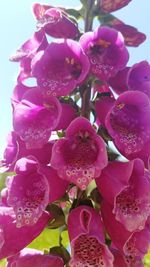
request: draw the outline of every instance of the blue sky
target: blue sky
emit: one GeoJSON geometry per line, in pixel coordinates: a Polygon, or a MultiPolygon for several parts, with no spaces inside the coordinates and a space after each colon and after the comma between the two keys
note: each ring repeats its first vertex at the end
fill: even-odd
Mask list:
{"type": "MultiPolygon", "coordinates": [[[[12,122],[10,100],[13,89],[15,85],[15,82],[18,70],[18,63],[11,63],[8,59],[25,40],[31,37],[34,31],[35,27],[35,21],[31,13],[31,4],[35,1],[29,0],[5,0],[0,3],[1,12],[0,19],[0,34],[1,38],[0,45],[0,130],[0,156],[4,148],[5,144],[6,137],[8,133],[12,128],[12,122]]],[[[130,55],[129,66],[142,60],[148,60],[150,63],[150,38],[149,15],[149,0],[145,0],[141,1],[137,0],[132,0],[132,2],[126,7],[118,11],[113,13],[126,23],[132,25],[136,27],[147,35],[147,40],[140,47],[136,48],[129,49],[130,55]]],[[[52,1],[37,1],[40,3],[48,3],[54,6],[60,5],[65,6],[80,6],[80,0],[54,0],[52,1]]]]}

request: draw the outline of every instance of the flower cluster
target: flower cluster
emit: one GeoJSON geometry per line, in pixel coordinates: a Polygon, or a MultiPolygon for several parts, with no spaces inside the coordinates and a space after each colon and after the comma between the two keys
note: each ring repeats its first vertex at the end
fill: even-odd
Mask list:
{"type": "Polygon", "coordinates": [[[150,65],[146,60],[127,67],[129,55],[126,45],[136,46],[145,40],[145,35],[139,32],[133,27],[125,24],[109,13],[125,6],[132,1],[91,0],[84,3],[80,11],[36,3],[32,7],[34,17],[37,21],[37,29],[33,36],[21,46],[10,60],[19,62],[19,71],[16,84],[11,99],[13,114],[13,128],[8,137],[7,146],[4,152],[4,159],[1,161],[5,184],[1,191],[0,206],[0,259],[7,258],[7,267],[28,267],[32,266],[59,267],[67,266],[74,267],[143,267],[143,256],[147,253],[150,242],[150,106],[150,65]],[[59,247],[53,247],[46,253],[36,249],[25,248],[47,227],[60,229],[59,247]],[[64,229],[68,231],[69,239],[68,252],[63,245],[61,233],[64,229]],[[92,23],[95,15],[96,9],[102,24],[92,31],[92,23]],[[85,32],[81,32],[76,21],[83,16],[84,10],[85,32]],[[35,81],[35,86],[27,86],[26,81],[30,79],[35,81]],[[49,42],[48,36],[55,38],[49,42]],[[117,153],[113,148],[112,144],[117,148],[117,153]]]}

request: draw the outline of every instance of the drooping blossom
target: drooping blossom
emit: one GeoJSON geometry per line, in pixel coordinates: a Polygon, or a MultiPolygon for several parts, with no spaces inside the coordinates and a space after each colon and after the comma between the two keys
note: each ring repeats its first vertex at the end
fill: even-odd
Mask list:
{"type": "Polygon", "coordinates": [[[60,8],[53,7],[48,5],[42,5],[38,3],[34,3],[33,6],[33,13],[35,17],[37,20],[37,28],[40,29],[44,29],[45,33],[53,37],[58,38],[69,38],[73,39],[77,37],[79,34],[79,32],[77,24],[70,19],[64,9],[60,8]]]}
{"type": "Polygon", "coordinates": [[[138,29],[134,27],[123,22],[123,21],[112,15],[106,15],[102,20],[102,25],[106,25],[112,27],[118,31],[120,31],[124,38],[124,41],[127,46],[136,47],[138,46],[145,41],[146,37],[146,35],[138,30],[138,29]]]}
{"type": "Polygon", "coordinates": [[[34,158],[29,157],[27,158],[22,158],[17,161],[15,168],[16,175],[12,177],[8,178],[7,184],[8,190],[8,204],[13,207],[14,211],[16,215],[16,223],[17,227],[21,227],[25,225],[32,225],[36,223],[41,216],[45,208],[49,202],[49,185],[47,180],[44,174],[39,171],[40,167],[38,163],[34,158]]]}
{"type": "Polygon", "coordinates": [[[104,95],[100,96],[100,97],[96,99],[95,104],[95,109],[97,118],[104,127],[105,124],[105,119],[108,112],[114,103],[115,100],[113,96],[111,95],[103,96],[104,95]]]}
{"type": "Polygon", "coordinates": [[[58,124],[56,128],[54,129],[57,130],[64,130],[68,127],[71,122],[72,121],[77,117],[78,113],[78,107],[70,98],[70,101],[66,102],[65,101],[60,102],[62,109],[62,111],[60,119],[58,124]]]}
{"type": "Polygon", "coordinates": [[[37,222],[37,223],[32,226],[27,226],[27,225],[20,228],[16,227],[15,215],[13,209],[9,207],[0,207],[0,255],[0,259],[7,257],[9,257],[17,253],[22,249],[25,247],[35,239],[43,230],[47,224],[50,219],[52,219],[50,215],[46,212],[43,213],[41,217],[37,222]]]}
{"type": "Polygon", "coordinates": [[[147,253],[149,247],[150,237],[150,232],[148,227],[146,226],[143,230],[135,232],[130,232],[126,230],[122,224],[115,219],[115,215],[113,214],[111,205],[109,205],[105,200],[101,205],[102,216],[104,223],[106,229],[108,234],[116,248],[122,253],[123,253],[125,261],[127,265],[127,267],[133,267],[131,266],[139,267],[143,267],[142,263],[144,255],[147,253]]]}
{"type": "Polygon", "coordinates": [[[144,170],[144,164],[141,159],[136,159],[130,162],[111,162],[106,168],[102,170],[101,176],[96,180],[98,189],[103,197],[113,208],[113,212],[115,216],[116,220],[123,224],[126,229],[131,232],[134,231],[144,229],[146,221],[150,215],[150,197],[149,193],[150,189],[150,182],[147,177],[150,177],[150,173],[144,170]]]}
{"type": "Polygon", "coordinates": [[[32,61],[32,74],[37,80],[38,85],[42,88],[43,92],[47,95],[58,96],[63,96],[67,95],[74,90],[76,86],[84,81],[89,71],[90,64],[88,58],[84,53],[81,47],[77,42],[70,39],[60,40],[59,41],[50,43],[46,49],[36,54],[32,61]]]}
{"type": "Polygon", "coordinates": [[[17,78],[19,82],[23,82],[26,79],[32,77],[31,70],[31,61],[34,56],[37,52],[42,50],[46,48],[48,44],[45,34],[43,30],[41,30],[36,32],[35,32],[33,36],[22,45],[16,52],[16,54],[10,57],[10,60],[16,62],[20,62],[20,69],[19,73],[18,78],[17,78]]]}
{"type": "Polygon", "coordinates": [[[94,179],[100,175],[101,171],[107,164],[107,154],[105,144],[102,138],[96,134],[96,132],[88,120],[82,117],[79,117],[72,121],[72,122],[69,126],[66,131],[66,137],[59,140],[55,143],[52,150],[51,165],[53,168],[57,170],[58,174],[61,178],[66,180],[75,184],[83,190],[85,190],[90,181],[94,179]]]}
{"type": "Polygon", "coordinates": [[[112,0],[114,1],[110,0],[100,0],[100,7],[103,12],[109,13],[115,11],[124,7],[129,4],[132,0],[112,0]]]}
{"type": "Polygon", "coordinates": [[[148,159],[149,155],[150,139],[150,103],[147,95],[139,91],[129,91],[120,95],[108,113],[105,122],[105,124],[109,133],[112,137],[116,146],[123,156],[129,159],[133,159],[138,157],[144,160],[145,164],[148,159]]]}
{"type": "Polygon", "coordinates": [[[106,80],[107,81],[110,77],[114,76],[117,72],[125,67],[128,61],[129,57],[129,55],[127,49],[124,44],[124,40],[122,34],[116,30],[112,28],[104,26],[100,26],[102,27],[98,27],[95,31],[91,32],[87,32],[82,35],[80,39],[80,43],[83,48],[85,52],[88,56],[91,64],[91,69],[92,73],[100,79],[102,80],[106,80]]]}
{"type": "Polygon", "coordinates": [[[61,258],[58,256],[56,256],[48,254],[43,254],[43,252],[35,249],[26,248],[22,250],[17,254],[7,259],[7,263],[6,267],[15,267],[13,266],[20,267],[34,267],[32,266],[41,267],[63,267],[64,265],[62,258],[61,258]]]}
{"type": "Polygon", "coordinates": [[[103,228],[101,218],[99,213],[92,208],[87,206],[79,206],[71,211],[68,218],[68,228],[69,236],[71,244],[71,252],[72,256],[69,264],[72,267],[80,266],[84,267],[88,266],[99,267],[113,267],[113,256],[105,243],[103,228]]]}
{"type": "Polygon", "coordinates": [[[51,132],[57,125],[59,121],[62,111],[61,106],[58,99],[52,96],[44,96],[39,88],[35,88],[27,91],[24,95],[20,103],[14,105],[13,120],[13,124],[14,130],[26,144],[26,148],[29,149],[38,148],[42,148],[44,144],[48,142],[51,132]]]}
{"type": "Polygon", "coordinates": [[[130,68],[131,67],[127,67],[117,73],[115,76],[110,78],[109,80],[109,84],[113,90],[113,91],[119,95],[124,92],[127,91],[128,91],[127,79],[130,68]]]}
{"type": "Polygon", "coordinates": [[[142,61],[138,63],[133,65],[130,69],[128,73],[127,80],[127,84],[129,88],[129,90],[138,90],[148,95],[148,96],[150,100],[150,66],[148,62],[146,61],[142,61]]]}
{"type": "Polygon", "coordinates": [[[4,151],[4,156],[3,154],[4,160],[3,158],[2,164],[8,167],[10,172],[13,169],[16,162],[16,161],[23,157],[32,156],[34,156],[41,164],[46,165],[50,162],[52,150],[52,145],[53,147],[54,142],[49,142],[43,145],[43,147],[35,149],[27,149],[24,141],[20,139],[19,135],[17,135],[17,133],[13,131],[14,132],[10,132],[7,139],[7,145],[4,151]]]}

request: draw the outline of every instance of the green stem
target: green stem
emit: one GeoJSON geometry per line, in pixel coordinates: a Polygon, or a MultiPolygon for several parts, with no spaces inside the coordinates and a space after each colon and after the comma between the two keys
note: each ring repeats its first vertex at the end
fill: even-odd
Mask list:
{"type": "MultiPolygon", "coordinates": [[[[89,83],[83,85],[82,88],[81,97],[82,101],[81,108],[81,115],[86,118],[90,120],[90,107],[91,89],[91,82],[87,82],[89,83]]],[[[93,20],[93,9],[95,2],[94,0],[87,0],[87,4],[85,12],[84,23],[84,31],[87,32],[92,30],[93,20]]]]}

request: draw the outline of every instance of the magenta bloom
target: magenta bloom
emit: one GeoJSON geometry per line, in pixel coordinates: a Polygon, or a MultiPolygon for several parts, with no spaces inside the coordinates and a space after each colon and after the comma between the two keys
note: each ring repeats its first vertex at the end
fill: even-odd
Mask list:
{"type": "Polygon", "coordinates": [[[97,117],[102,125],[105,125],[105,119],[107,115],[108,112],[113,105],[115,101],[114,97],[112,96],[99,96],[101,97],[97,99],[95,103],[95,109],[97,117]]]}
{"type": "Polygon", "coordinates": [[[89,61],[87,57],[84,53],[80,45],[75,41],[67,39],[69,40],[60,40],[56,43],[57,42],[51,42],[45,50],[40,52],[33,58],[32,63],[32,74],[37,80],[38,85],[42,88],[43,92],[47,95],[58,96],[64,96],[68,94],[79,84],[84,81],[89,71],[90,66],[89,61]]]}
{"type": "Polygon", "coordinates": [[[148,97],[143,93],[139,91],[131,91],[121,94],[116,101],[113,106],[108,113],[106,119],[105,124],[109,133],[112,137],[116,146],[123,156],[124,155],[127,159],[132,159],[138,157],[146,161],[146,158],[148,158],[149,154],[147,147],[149,147],[150,135],[150,103],[148,97]]]}
{"type": "Polygon", "coordinates": [[[118,0],[120,1],[116,0],[101,0],[100,3],[100,7],[103,12],[110,13],[117,10],[122,8],[127,5],[132,1],[130,0],[118,0]]]}
{"type": "Polygon", "coordinates": [[[31,70],[31,61],[34,56],[37,52],[42,50],[46,48],[48,44],[45,34],[43,30],[37,32],[35,32],[33,36],[28,40],[17,50],[15,55],[10,58],[11,61],[20,61],[20,70],[18,78],[18,81],[22,82],[25,79],[32,77],[31,70]]]}
{"type": "Polygon", "coordinates": [[[142,61],[136,64],[131,67],[128,73],[127,82],[130,91],[131,90],[138,90],[148,95],[149,99],[150,97],[150,66],[148,62],[146,61],[142,61]]]}
{"type": "MultiPolygon", "coordinates": [[[[104,201],[101,206],[102,210],[102,216],[107,232],[116,248],[120,250],[124,255],[124,258],[127,265],[127,267],[135,266],[139,267],[143,267],[142,262],[144,256],[147,252],[149,247],[150,239],[150,232],[148,227],[145,227],[143,230],[135,232],[132,233],[126,230],[122,224],[115,220],[115,216],[113,215],[111,206],[105,201],[104,201]]],[[[121,266],[116,266],[119,267],[121,266]]]]}
{"type": "Polygon", "coordinates": [[[46,5],[42,5],[38,3],[34,3],[33,6],[33,13],[35,17],[37,20],[37,27],[40,29],[44,29],[47,34],[53,37],[58,38],[69,38],[73,39],[77,37],[79,34],[78,26],[70,20],[67,14],[64,10],[60,8],[56,8],[46,5]]]}
{"type": "Polygon", "coordinates": [[[150,173],[144,171],[144,163],[139,159],[135,160],[130,162],[122,163],[124,162],[113,162],[108,165],[102,172],[100,178],[96,180],[98,188],[104,199],[108,202],[113,206],[113,212],[115,215],[116,220],[123,224],[126,229],[131,232],[139,229],[140,230],[144,228],[146,221],[150,214],[150,197],[149,193],[150,189],[150,183],[146,176],[150,177],[150,173]]]}
{"type": "Polygon", "coordinates": [[[83,190],[85,190],[90,181],[94,179],[100,175],[101,171],[107,164],[107,154],[104,141],[100,136],[98,136],[88,120],[82,117],[79,117],[74,120],[66,130],[66,137],[59,140],[55,143],[52,150],[51,165],[53,168],[57,170],[58,174],[62,179],[66,179],[70,182],[72,182],[78,186],[83,190]]]}
{"type": "Polygon", "coordinates": [[[16,164],[15,169],[16,175],[9,178],[7,183],[8,189],[8,204],[13,207],[14,211],[16,215],[16,221],[17,227],[21,227],[25,225],[32,225],[36,223],[41,216],[45,208],[49,202],[49,185],[47,180],[44,174],[40,172],[39,167],[40,169],[38,162],[33,158],[23,158],[18,160],[16,164]]]}
{"type": "Polygon", "coordinates": [[[40,251],[35,249],[25,248],[17,254],[12,257],[8,258],[8,262],[6,267],[15,267],[13,266],[20,267],[34,267],[32,266],[41,267],[64,267],[64,264],[62,258],[60,258],[60,257],[47,254],[42,254],[44,253],[40,251]]]}
{"type": "Polygon", "coordinates": [[[84,267],[88,266],[101,267],[99,266],[108,267],[113,267],[113,256],[105,244],[103,229],[101,218],[99,213],[90,207],[86,206],[79,206],[71,211],[68,218],[68,228],[69,236],[71,244],[71,249],[72,257],[70,263],[69,263],[71,267],[81,266],[84,267]]]}
{"type": "Polygon", "coordinates": [[[39,219],[37,223],[32,226],[24,226],[20,228],[16,227],[15,216],[15,215],[12,208],[6,207],[0,207],[0,259],[7,257],[9,257],[17,253],[26,246],[30,243],[40,234],[47,224],[49,220],[50,219],[51,219],[48,213],[44,212],[40,219],[39,219]]]}
{"type": "Polygon", "coordinates": [[[130,68],[131,67],[127,67],[117,73],[113,78],[112,76],[109,80],[109,83],[113,90],[113,91],[119,95],[124,92],[127,91],[128,91],[127,79],[130,68]]]}
{"type": "Polygon", "coordinates": [[[5,148],[4,155],[3,165],[5,165],[10,169],[8,170],[13,170],[13,168],[17,160],[23,157],[26,157],[30,155],[35,157],[41,164],[46,165],[50,162],[52,149],[54,142],[49,142],[43,145],[43,147],[39,149],[27,149],[26,146],[25,142],[21,140],[19,136],[15,133],[17,132],[10,132],[8,136],[6,150],[5,148]]]}
{"type": "Polygon", "coordinates": [[[44,97],[42,93],[39,88],[35,88],[27,91],[23,96],[23,98],[20,103],[14,105],[13,121],[13,125],[14,129],[20,137],[26,144],[27,149],[39,148],[43,147],[43,145],[47,143],[51,134],[51,132],[57,125],[59,121],[62,111],[61,106],[57,98],[50,96],[44,97]]]}
{"type": "Polygon", "coordinates": [[[82,46],[85,52],[88,56],[91,64],[91,69],[92,73],[102,80],[107,80],[111,77],[115,75],[118,71],[124,68],[128,62],[129,56],[128,52],[124,44],[124,40],[123,37],[120,32],[112,28],[111,28],[103,26],[98,28],[93,32],[90,32],[84,33],[80,39],[81,46],[82,46]]]}

